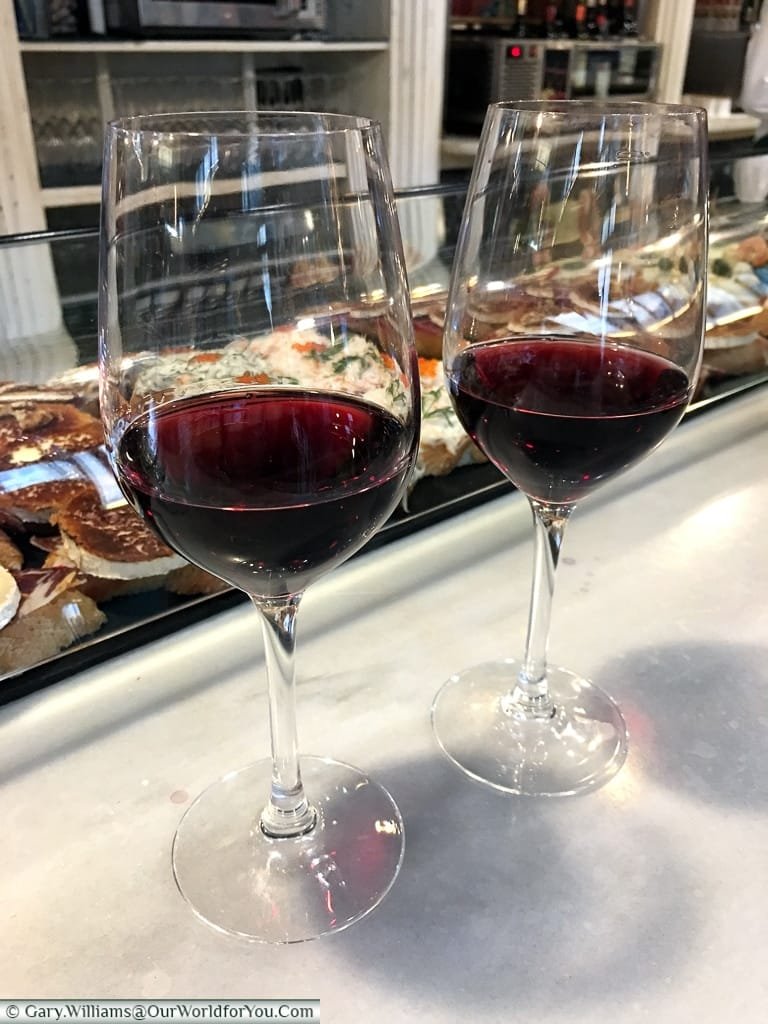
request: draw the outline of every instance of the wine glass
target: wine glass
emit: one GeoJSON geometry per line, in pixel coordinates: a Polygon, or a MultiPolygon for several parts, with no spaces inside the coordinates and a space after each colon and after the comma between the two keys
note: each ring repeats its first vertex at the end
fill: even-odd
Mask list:
{"type": "Polygon", "coordinates": [[[469,776],[505,792],[535,795],[571,794],[597,787],[619,770],[626,756],[627,734],[619,709],[607,695],[574,672],[547,664],[546,655],[554,580],[565,528],[577,503],[656,448],[681,419],[694,390],[702,353],[707,232],[706,117],[699,109],[636,103],[603,105],[565,102],[498,103],[488,108],[460,231],[449,294],[443,349],[446,378],[456,412],[474,442],[530,501],[535,529],[534,574],[524,658],[482,664],[453,675],[439,691],[432,708],[433,727],[443,751],[469,776]]]}
{"type": "Polygon", "coordinates": [[[249,595],[261,616],[266,654],[272,758],[230,773],[209,787],[187,810],[173,840],[172,860],[177,886],[199,916],[217,929],[255,940],[291,943],[345,928],[377,906],[397,876],[403,852],[402,819],[389,793],[356,768],[321,757],[299,759],[295,707],[294,647],[297,611],[305,588],[358,550],[385,521],[402,495],[418,449],[419,381],[400,236],[380,126],[366,119],[301,112],[223,113],[134,116],[108,126],[105,157],[100,275],[101,405],[111,462],[127,499],[164,541],[185,558],[249,595]]]}

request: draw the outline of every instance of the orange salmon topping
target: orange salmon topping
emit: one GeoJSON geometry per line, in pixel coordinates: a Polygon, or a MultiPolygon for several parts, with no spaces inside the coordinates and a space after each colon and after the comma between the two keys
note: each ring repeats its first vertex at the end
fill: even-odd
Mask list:
{"type": "Polygon", "coordinates": [[[317,342],[306,342],[302,343],[298,342],[292,345],[292,348],[299,353],[320,352],[324,351],[326,346],[317,342]]]}
{"type": "Polygon", "coordinates": [[[255,373],[246,372],[234,378],[237,383],[248,384],[267,384],[271,381],[269,375],[263,372],[254,374],[255,373]]]}

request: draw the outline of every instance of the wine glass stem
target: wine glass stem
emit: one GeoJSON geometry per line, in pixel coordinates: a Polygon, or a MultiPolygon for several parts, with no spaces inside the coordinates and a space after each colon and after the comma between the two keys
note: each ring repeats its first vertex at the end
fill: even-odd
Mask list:
{"type": "Polygon", "coordinates": [[[536,717],[549,717],[554,709],[547,681],[547,651],[556,571],[565,529],[572,510],[572,506],[550,505],[529,498],[534,520],[534,570],[524,658],[515,689],[507,698],[518,710],[536,717]]]}
{"type": "Polygon", "coordinates": [[[261,616],[266,659],[273,769],[269,802],[261,813],[260,824],[264,832],[273,837],[290,837],[306,833],[315,825],[316,812],[307,799],[302,783],[299,762],[295,691],[295,622],[301,595],[295,595],[285,600],[275,601],[252,598],[261,616]]]}

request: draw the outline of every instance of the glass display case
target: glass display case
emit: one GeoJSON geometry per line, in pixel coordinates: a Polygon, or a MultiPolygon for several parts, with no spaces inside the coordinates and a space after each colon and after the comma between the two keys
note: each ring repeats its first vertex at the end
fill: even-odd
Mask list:
{"type": "MultiPolygon", "coordinates": [[[[162,636],[244,599],[207,579],[170,587],[167,576],[116,586],[85,585],[92,604],[67,609],[66,587],[82,586],[81,570],[66,578],[67,559],[60,559],[64,517],[57,500],[20,503],[18,493],[36,482],[55,480],[63,493],[85,481],[98,487],[106,511],[120,506],[121,498],[95,442],[42,457],[27,447],[19,460],[8,459],[9,441],[21,422],[34,437],[35,427],[66,405],[97,422],[97,231],[89,229],[0,238],[0,428],[0,441],[7,446],[0,460],[0,564],[12,572],[30,573],[28,587],[50,586],[61,608],[55,641],[37,657],[35,636],[7,641],[9,624],[0,630],[0,703],[28,693],[93,663],[162,636]],[[58,578],[44,575],[52,565],[61,570],[58,578]]],[[[415,331],[422,375],[422,453],[406,500],[371,543],[381,545],[512,489],[496,468],[480,460],[455,418],[443,383],[440,360],[443,313],[457,231],[465,198],[465,180],[398,192],[398,207],[411,286],[415,331]]],[[[768,212],[763,203],[741,204],[722,187],[712,208],[707,331],[703,371],[696,398],[687,415],[717,415],[717,403],[768,380],[768,212]]],[[[163,296],[150,311],[159,326],[183,303],[205,306],[210,294],[199,283],[180,285],[163,296]]],[[[645,284],[634,297],[657,319],[676,315],[669,296],[654,286],[654,268],[646,268],[645,284]]],[[[232,288],[233,301],[247,294],[250,272],[210,282],[210,288],[232,288]]],[[[568,287],[576,287],[577,259],[566,268],[553,268],[552,273],[568,273],[568,287]]],[[[720,181],[732,179],[732,168],[724,163],[718,171],[720,181]]]]}

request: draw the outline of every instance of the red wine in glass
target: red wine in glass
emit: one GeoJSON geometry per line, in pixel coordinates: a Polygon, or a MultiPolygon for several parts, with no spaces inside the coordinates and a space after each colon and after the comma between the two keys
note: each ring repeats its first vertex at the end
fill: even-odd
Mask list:
{"type": "Polygon", "coordinates": [[[395,414],[362,399],[293,388],[266,388],[251,392],[222,392],[177,400],[135,420],[122,437],[117,455],[123,484],[135,505],[171,547],[246,591],[270,597],[294,593],[348,557],[367,540],[392,511],[411,464],[410,434],[395,414]]]}
{"type": "Polygon", "coordinates": [[[599,345],[589,338],[518,337],[471,345],[458,355],[448,376],[448,384],[460,421],[478,446],[512,482],[533,499],[560,505],[575,502],[618,473],[630,467],[657,446],[682,417],[692,389],[685,371],[662,356],[625,344],[599,345]]]}

